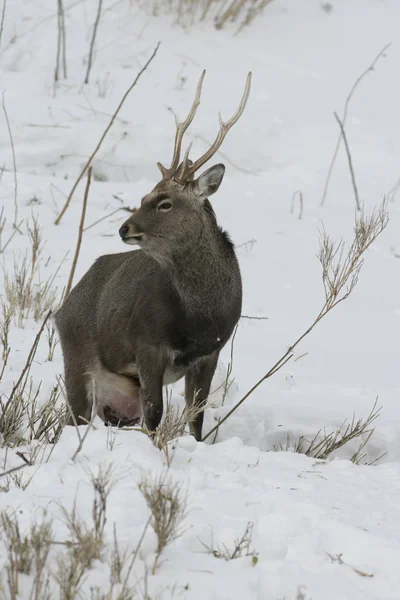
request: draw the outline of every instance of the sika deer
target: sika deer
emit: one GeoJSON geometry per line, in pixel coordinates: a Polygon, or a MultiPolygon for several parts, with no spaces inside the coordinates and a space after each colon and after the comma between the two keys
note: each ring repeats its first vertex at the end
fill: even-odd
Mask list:
{"type": "MultiPolygon", "coordinates": [[[[218,190],[226,169],[221,163],[211,167],[194,180],[194,175],[219,149],[227,133],[243,113],[250,92],[251,76],[249,72],[241,102],[234,116],[226,123],[220,118],[220,128],[215,140],[207,152],[193,163],[189,158],[189,148],[180,163],[182,138],[193,120],[200,101],[205,70],[199,80],[193,104],[185,122],[177,122],[173,158],[169,169],[158,163],[163,179],[142,199],[141,205],[121,227],[119,233],[125,243],[139,246],[140,250],[100,257],[74,288],[55,317],[64,356],[67,397],[75,419],[79,424],[91,419],[92,404],[105,423],[124,425],[137,423],[142,415],[149,430],[154,431],[161,421],[163,409],[162,387],[185,376],[185,398],[187,404],[203,405],[207,398],[220,351],[230,337],[241,314],[242,292],[241,276],[233,245],[227,233],[218,226],[214,211],[208,198],[218,190]]],[[[201,410],[189,427],[197,440],[201,440],[203,415],[201,410]]]]}

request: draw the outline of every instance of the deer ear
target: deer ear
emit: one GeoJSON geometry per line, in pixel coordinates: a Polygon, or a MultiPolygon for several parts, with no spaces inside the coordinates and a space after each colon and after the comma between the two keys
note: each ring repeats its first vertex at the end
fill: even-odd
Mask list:
{"type": "Polygon", "coordinates": [[[210,196],[215,193],[218,189],[221,183],[224,176],[225,170],[225,166],[222,164],[217,164],[207,170],[196,180],[192,183],[193,190],[196,196],[200,199],[204,199],[210,196]]]}

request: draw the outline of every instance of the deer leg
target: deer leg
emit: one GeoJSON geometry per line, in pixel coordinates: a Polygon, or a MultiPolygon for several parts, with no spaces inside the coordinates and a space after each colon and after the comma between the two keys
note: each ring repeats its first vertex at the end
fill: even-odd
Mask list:
{"type": "Polygon", "coordinates": [[[75,364],[75,361],[65,365],[65,383],[68,402],[73,415],[70,416],[67,422],[68,425],[75,425],[75,421],[79,425],[87,424],[91,417],[92,401],[88,394],[87,385],[87,377],[85,376],[82,363],[75,364]]]}
{"type": "MultiPolygon", "coordinates": [[[[219,352],[214,353],[201,359],[188,368],[185,378],[185,398],[187,407],[191,407],[193,404],[200,409],[205,404],[209,394],[212,379],[214,375],[218,360],[219,352]]],[[[199,410],[198,414],[194,416],[194,419],[189,423],[190,431],[197,441],[201,441],[202,435],[202,428],[204,417],[204,412],[199,410]]]]}
{"type": "Polygon", "coordinates": [[[138,371],[140,383],[140,397],[143,417],[146,427],[150,432],[154,432],[160,423],[163,412],[163,396],[162,392],[163,384],[163,378],[165,369],[165,365],[160,359],[159,353],[150,348],[146,348],[139,356],[136,356],[136,363],[138,367],[138,371]]]}

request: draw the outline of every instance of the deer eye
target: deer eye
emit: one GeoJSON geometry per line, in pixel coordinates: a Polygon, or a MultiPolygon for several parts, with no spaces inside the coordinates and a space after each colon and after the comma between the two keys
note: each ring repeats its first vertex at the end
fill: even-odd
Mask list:
{"type": "Polygon", "coordinates": [[[172,203],[168,200],[164,200],[159,203],[157,209],[158,211],[167,212],[172,208],[172,203]]]}

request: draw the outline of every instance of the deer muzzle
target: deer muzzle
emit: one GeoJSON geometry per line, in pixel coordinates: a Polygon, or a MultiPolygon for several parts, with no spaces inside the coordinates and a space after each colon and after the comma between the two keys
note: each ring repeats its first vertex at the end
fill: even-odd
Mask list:
{"type": "Polygon", "coordinates": [[[134,226],[126,223],[121,226],[119,230],[119,234],[122,240],[126,243],[132,245],[138,245],[143,237],[143,233],[137,231],[134,226]]]}

